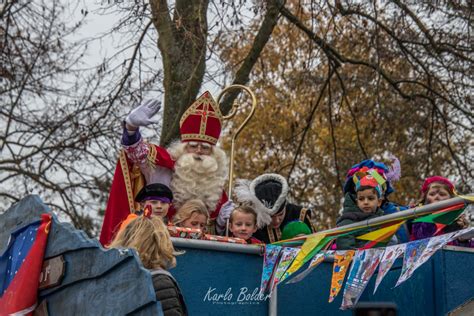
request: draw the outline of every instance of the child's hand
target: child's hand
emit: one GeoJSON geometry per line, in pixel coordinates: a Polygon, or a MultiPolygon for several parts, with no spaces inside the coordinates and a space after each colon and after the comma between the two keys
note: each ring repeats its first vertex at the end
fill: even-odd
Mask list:
{"type": "Polygon", "coordinates": [[[229,219],[232,212],[235,208],[236,206],[231,199],[222,205],[217,218],[217,224],[222,227],[225,227],[227,220],[229,219]]]}
{"type": "Polygon", "coordinates": [[[469,221],[467,219],[465,214],[463,214],[456,220],[456,224],[457,224],[463,229],[468,228],[469,226],[469,221]]]}

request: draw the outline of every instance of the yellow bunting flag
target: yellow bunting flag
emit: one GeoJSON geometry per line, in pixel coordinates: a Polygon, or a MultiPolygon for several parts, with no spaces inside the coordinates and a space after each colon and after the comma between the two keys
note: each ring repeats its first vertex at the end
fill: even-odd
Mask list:
{"type": "Polygon", "coordinates": [[[326,234],[320,234],[316,233],[308,237],[305,242],[302,246],[301,250],[291,265],[286,272],[285,279],[290,275],[295,272],[303,266],[303,264],[309,260],[308,256],[309,256],[314,248],[318,246],[318,244],[322,241],[326,234]]]}
{"type": "Polygon", "coordinates": [[[349,250],[345,251],[336,251],[334,257],[333,273],[332,276],[330,292],[329,303],[333,301],[339,292],[342,286],[347,271],[350,263],[355,253],[355,250],[349,250]]]}
{"type": "Polygon", "coordinates": [[[382,228],[368,233],[360,236],[356,237],[358,239],[372,241],[378,241],[378,242],[386,240],[389,237],[395,233],[404,222],[404,221],[399,222],[393,225],[382,228]]]}
{"type": "Polygon", "coordinates": [[[463,195],[459,194],[455,189],[454,192],[455,196],[459,197],[465,200],[467,200],[473,202],[474,202],[474,195],[463,195]]]}

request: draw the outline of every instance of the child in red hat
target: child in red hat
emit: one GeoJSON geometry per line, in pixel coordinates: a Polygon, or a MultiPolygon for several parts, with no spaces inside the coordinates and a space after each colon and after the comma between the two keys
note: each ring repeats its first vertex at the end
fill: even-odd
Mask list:
{"type": "MultiPolygon", "coordinates": [[[[439,176],[433,176],[425,179],[425,180],[421,188],[421,196],[419,201],[419,205],[425,205],[434,203],[449,199],[454,197],[454,186],[452,182],[446,178],[439,176]]],[[[416,240],[439,235],[466,228],[470,225],[464,213],[456,221],[437,232],[437,226],[432,223],[414,223],[412,227],[412,234],[411,239],[416,240]]],[[[464,240],[460,239],[449,244],[460,246],[474,247],[472,240],[464,240]]]]}

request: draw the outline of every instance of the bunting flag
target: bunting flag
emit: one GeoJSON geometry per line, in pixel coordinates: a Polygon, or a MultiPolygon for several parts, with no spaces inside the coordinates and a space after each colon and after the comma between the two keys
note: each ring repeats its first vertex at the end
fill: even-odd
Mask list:
{"type": "Polygon", "coordinates": [[[263,264],[261,284],[260,289],[260,293],[264,294],[267,290],[270,282],[272,278],[275,266],[280,254],[282,247],[278,246],[270,245],[265,245],[265,251],[263,264]]]}
{"type": "Polygon", "coordinates": [[[336,251],[334,257],[334,261],[332,278],[331,283],[330,294],[328,302],[331,303],[335,298],[339,292],[341,288],[349,265],[356,251],[353,250],[346,250],[344,251],[336,251]]]}
{"type": "Polygon", "coordinates": [[[461,214],[464,210],[464,207],[461,208],[457,207],[452,209],[446,210],[441,211],[424,216],[413,220],[413,223],[422,222],[432,223],[439,224],[448,225],[454,222],[461,214]]]}
{"type": "Polygon", "coordinates": [[[287,276],[288,275],[284,274],[288,268],[300,251],[300,249],[298,248],[285,247],[281,252],[281,254],[279,262],[275,272],[274,275],[271,287],[270,294],[274,289],[276,285],[284,281],[287,276]]]}
{"type": "Polygon", "coordinates": [[[41,270],[42,270],[43,259],[51,223],[51,214],[41,214],[41,220],[30,224],[17,230],[11,234],[9,243],[7,248],[0,258],[0,315],[31,315],[37,304],[37,294],[41,270]]]}
{"type": "Polygon", "coordinates": [[[400,226],[406,222],[401,220],[401,222],[388,226],[382,228],[368,233],[361,236],[355,237],[358,239],[371,241],[360,249],[369,249],[378,246],[382,245],[383,246],[391,240],[392,236],[396,233],[400,226]]]}
{"type": "Polygon", "coordinates": [[[400,244],[392,246],[386,247],[381,260],[380,261],[379,268],[376,280],[374,291],[374,295],[379,285],[384,277],[390,269],[397,258],[401,256],[405,252],[406,244],[400,244]]]}
{"type": "Polygon", "coordinates": [[[474,202],[474,195],[463,195],[459,194],[454,188],[454,192],[455,196],[459,197],[465,200],[467,200],[473,202],[474,202]]]}
{"type": "MultiPolygon", "coordinates": [[[[300,251],[291,265],[285,273],[285,279],[298,270],[318,252],[325,245],[321,246],[326,240],[324,234],[313,234],[307,238],[300,251]]],[[[329,242],[332,238],[325,242],[329,242]]]]}
{"type": "Polygon", "coordinates": [[[419,240],[412,242],[407,245],[407,251],[405,252],[404,265],[402,269],[402,272],[397,282],[396,286],[397,286],[405,281],[410,278],[414,271],[428,260],[432,255],[446,244],[451,241],[464,234],[468,233],[474,229],[473,227],[445,234],[426,239],[419,240]],[[408,248],[418,248],[412,250],[412,255],[411,257],[408,248]],[[409,245],[417,242],[421,242],[420,245],[409,245]],[[426,244],[423,249],[423,244],[427,243],[426,244]]]}
{"type": "Polygon", "coordinates": [[[396,287],[409,278],[413,273],[416,268],[420,266],[419,260],[421,257],[429,242],[429,238],[425,239],[417,240],[407,243],[404,256],[402,269],[401,274],[395,286],[396,287]]]}
{"type": "Polygon", "coordinates": [[[464,205],[460,206],[456,205],[455,206],[430,214],[414,220],[413,223],[422,222],[433,223],[437,226],[434,235],[438,235],[446,226],[454,222],[461,214],[465,209],[464,205]]]}
{"type": "Polygon", "coordinates": [[[341,308],[342,309],[352,308],[358,301],[360,297],[379,264],[379,263],[384,252],[382,249],[369,249],[367,250],[358,250],[354,256],[344,290],[341,308]]]}
{"type": "Polygon", "coordinates": [[[456,239],[462,236],[467,234],[472,233],[474,232],[474,227],[470,227],[454,232],[454,236],[453,234],[452,240],[456,239]]]}
{"type": "Polygon", "coordinates": [[[401,222],[370,232],[360,236],[356,237],[358,239],[364,240],[381,242],[387,239],[387,236],[392,236],[405,221],[401,221],[401,222]]]}
{"type": "Polygon", "coordinates": [[[287,282],[287,284],[294,283],[296,283],[302,280],[315,268],[320,264],[327,258],[335,252],[333,250],[329,250],[327,251],[321,252],[316,254],[312,259],[309,265],[306,270],[296,276],[287,282]]]}

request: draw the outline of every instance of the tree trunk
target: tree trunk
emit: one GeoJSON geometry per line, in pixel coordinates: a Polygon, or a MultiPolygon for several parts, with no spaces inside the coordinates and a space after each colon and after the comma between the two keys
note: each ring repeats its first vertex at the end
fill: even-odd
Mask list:
{"type": "Polygon", "coordinates": [[[208,30],[207,19],[208,0],[180,0],[176,1],[175,9],[171,20],[168,4],[166,0],[150,0],[153,17],[153,22],[159,34],[158,46],[162,56],[164,71],[164,91],[165,89],[163,120],[160,144],[166,146],[175,139],[179,137],[179,121],[183,113],[195,99],[201,86],[205,69],[206,43],[208,30]]]}

